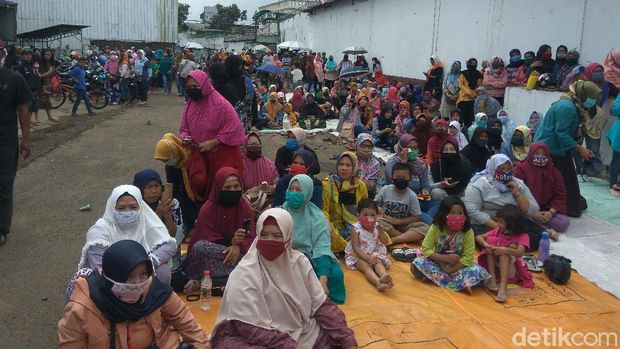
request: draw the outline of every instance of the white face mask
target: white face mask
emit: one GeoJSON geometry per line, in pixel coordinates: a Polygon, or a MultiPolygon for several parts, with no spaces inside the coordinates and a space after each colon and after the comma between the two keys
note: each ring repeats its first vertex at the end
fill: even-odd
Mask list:
{"type": "Polygon", "coordinates": [[[127,230],[127,229],[135,226],[139,223],[140,217],[140,210],[120,211],[116,211],[115,209],[114,214],[114,218],[117,225],[123,230],[127,230]]]}
{"type": "Polygon", "coordinates": [[[138,284],[133,284],[123,283],[117,282],[111,279],[106,276],[103,276],[113,284],[111,291],[117,298],[126,303],[132,304],[138,302],[142,296],[148,285],[148,283],[151,277],[150,277],[143,282],[138,284]]]}
{"type": "Polygon", "coordinates": [[[176,158],[171,158],[165,162],[165,165],[170,166],[176,166],[178,163],[178,159],[176,158]]]}

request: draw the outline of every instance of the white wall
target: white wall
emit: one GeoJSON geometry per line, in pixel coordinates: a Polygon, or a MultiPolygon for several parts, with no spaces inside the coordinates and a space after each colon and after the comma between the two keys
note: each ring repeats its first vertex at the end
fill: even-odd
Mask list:
{"type": "Polygon", "coordinates": [[[530,50],[535,52],[541,44],[548,43],[555,49],[560,44],[580,50],[582,62],[601,61],[611,48],[620,46],[620,37],[616,28],[620,27],[620,0],[525,0],[519,1],[497,0],[380,0],[354,1],[338,1],[326,8],[316,9],[313,14],[302,13],[282,23],[283,40],[298,40],[314,51],[324,51],[334,55],[337,60],[341,59],[343,48],[350,45],[362,46],[368,50],[367,59],[374,56],[381,60],[386,74],[414,78],[423,78],[422,72],[428,69],[430,55],[437,53],[447,66],[454,60],[461,60],[463,64],[470,57],[477,57],[479,62],[497,55],[507,61],[509,51],[513,48],[519,48],[523,52],[530,50]]]}

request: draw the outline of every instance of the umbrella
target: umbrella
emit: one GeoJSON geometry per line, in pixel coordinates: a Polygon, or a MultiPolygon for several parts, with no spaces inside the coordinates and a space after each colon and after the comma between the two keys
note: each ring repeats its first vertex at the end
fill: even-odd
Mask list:
{"type": "Polygon", "coordinates": [[[260,44],[255,46],[251,49],[254,51],[268,51],[270,50],[267,46],[260,44]]]}
{"type": "Polygon", "coordinates": [[[271,73],[281,75],[285,75],[284,71],[280,68],[276,66],[271,64],[267,64],[267,65],[260,66],[256,69],[259,71],[267,73],[271,73]]]}
{"type": "Polygon", "coordinates": [[[368,52],[367,50],[362,47],[352,46],[348,46],[350,47],[346,47],[343,51],[343,53],[348,54],[364,54],[368,52]]]}
{"type": "Polygon", "coordinates": [[[370,73],[367,68],[366,68],[359,66],[353,66],[355,67],[348,68],[344,70],[340,73],[340,78],[351,78],[358,77],[370,74],[370,73]]]}
{"type": "Polygon", "coordinates": [[[186,49],[196,49],[200,50],[203,49],[203,46],[195,42],[187,42],[184,47],[186,49]]]}
{"type": "Polygon", "coordinates": [[[303,48],[303,46],[300,42],[296,41],[286,41],[277,45],[277,48],[280,50],[299,50],[303,48]]]}

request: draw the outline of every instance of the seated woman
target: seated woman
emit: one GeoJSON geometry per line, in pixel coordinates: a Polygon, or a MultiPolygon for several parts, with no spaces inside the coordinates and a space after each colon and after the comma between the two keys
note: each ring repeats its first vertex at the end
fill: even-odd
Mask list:
{"type": "Polygon", "coordinates": [[[291,243],[294,228],[294,222],[289,213],[281,209],[273,208],[264,212],[258,219],[257,228],[259,235],[246,255],[232,273],[223,298],[211,337],[211,345],[214,349],[235,348],[327,348],[335,347],[353,348],[357,346],[353,331],[348,328],[344,313],[329,300],[316,277],[310,261],[300,252],[293,249],[291,243]]]}
{"type": "Polygon", "coordinates": [[[489,95],[486,88],[481,86],[476,89],[476,98],[474,102],[474,115],[481,112],[485,113],[489,117],[496,117],[499,110],[501,110],[502,106],[498,100],[493,97],[489,95]]]}
{"type": "Polygon", "coordinates": [[[478,112],[474,117],[475,121],[467,130],[467,131],[469,135],[469,139],[472,139],[474,133],[477,128],[479,128],[486,129],[488,124],[488,118],[486,114],[482,112],[478,112]]]}
{"type": "Polygon", "coordinates": [[[161,161],[165,164],[166,182],[173,184],[173,193],[172,197],[178,200],[182,214],[183,228],[184,233],[190,232],[193,228],[199,211],[202,204],[193,192],[187,167],[185,163],[189,156],[189,151],[183,146],[181,141],[172,133],[167,133],[156,144],[154,155],[154,159],[161,161]]]}
{"type": "Polygon", "coordinates": [[[469,143],[462,151],[463,156],[469,161],[474,171],[482,171],[485,169],[487,161],[491,156],[492,154],[488,147],[489,137],[486,127],[479,127],[474,132],[469,143]]]}
{"type": "Polygon", "coordinates": [[[250,132],[247,137],[247,140],[245,144],[245,150],[243,156],[244,175],[243,182],[245,187],[249,189],[260,186],[263,191],[270,195],[273,193],[276,183],[279,177],[278,172],[273,161],[262,155],[262,143],[259,136],[256,132],[250,132]]]}
{"type": "Polygon", "coordinates": [[[375,146],[388,150],[392,150],[397,141],[394,123],[393,108],[388,105],[384,105],[381,109],[380,115],[373,120],[372,134],[373,138],[373,142],[375,146]]]}
{"type": "Polygon", "coordinates": [[[496,118],[489,118],[487,130],[489,138],[489,148],[493,154],[498,154],[501,150],[501,148],[504,142],[502,136],[503,130],[503,126],[500,120],[496,118]]]}
{"type": "Polygon", "coordinates": [[[219,170],[216,174],[213,186],[210,192],[208,200],[201,208],[188,248],[187,256],[182,265],[183,270],[190,280],[186,286],[186,291],[190,292],[199,288],[199,281],[205,269],[210,270],[212,278],[225,281],[240,259],[247,251],[255,236],[253,212],[249,204],[242,196],[242,188],[238,172],[232,168],[226,167],[219,170]],[[250,220],[248,230],[243,229],[244,220],[250,220]]]}
{"type": "Polygon", "coordinates": [[[296,127],[287,131],[287,139],[285,145],[279,148],[276,154],[275,163],[277,169],[280,177],[284,176],[289,170],[289,168],[293,161],[293,155],[298,150],[306,150],[312,153],[317,171],[317,175],[320,171],[320,165],[316,153],[309,147],[305,145],[306,138],[306,134],[303,129],[296,127]]]}
{"type": "Polygon", "coordinates": [[[464,192],[473,174],[473,171],[467,159],[461,155],[457,144],[452,139],[443,144],[440,158],[433,162],[430,167],[434,183],[431,193],[431,197],[435,200],[442,200],[449,195],[461,196],[464,192]]]}
{"type": "Polygon", "coordinates": [[[400,137],[399,141],[395,147],[396,154],[388,160],[385,169],[385,181],[386,185],[392,184],[392,170],[397,163],[407,164],[411,169],[411,180],[408,187],[418,195],[421,212],[421,221],[430,225],[439,207],[440,201],[432,199],[430,193],[432,188],[429,181],[427,165],[418,156],[418,143],[415,137],[408,134],[406,134],[400,137]]]}
{"type": "Polygon", "coordinates": [[[485,170],[476,174],[470,182],[465,192],[464,201],[468,212],[472,220],[474,231],[477,235],[498,227],[498,223],[494,218],[497,211],[502,207],[508,204],[516,205],[529,218],[527,231],[530,236],[531,250],[537,250],[540,239],[540,232],[545,229],[533,222],[540,211],[539,205],[527,186],[519,179],[514,177],[512,164],[506,155],[496,154],[489,159],[485,170]]]}
{"type": "Polygon", "coordinates": [[[298,121],[302,128],[307,129],[322,128],[326,127],[325,112],[321,108],[317,102],[316,102],[312,93],[307,93],[305,97],[305,102],[301,109],[298,121]]]}
{"type": "Polygon", "coordinates": [[[451,121],[448,128],[448,132],[457,140],[459,150],[462,150],[468,143],[467,137],[463,134],[461,130],[462,128],[460,122],[456,120],[452,120],[454,121],[451,121]]]}
{"type": "Polygon", "coordinates": [[[158,172],[152,169],[144,169],[134,175],[133,185],[140,189],[143,199],[148,205],[164,223],[170,235],[176,239],[178,245],[184,240],[183,221],[181,210],[178,200],[173,197],[166,202],[161,201],[163,189],[163,184],[160,176],[158,172]]]}
{"type": "Polygon", "coordinates": [[[541,142],[535,142],[529,148],[529,152],[526,160],[515,164],[514,169],[514,176],[521,179],[529,188],[540,207],[540,211],[535,219],[538,223],[543,225],[549,231],[552,238],[557,239],[557,232],[565,232],[570,224],[570,220],[566,215],[566,189],[560,173],[551,160],[551,156],[547,146],[541,142]]]}
{"type": "Polygon", "coordinates": [[[509,143],[503,145],[501,149],[501,153],[509,157],[512,162],[517,163],[526,160],[528,156],[529,146],[530,148],[531,140],[530,131],[528,127],[524,125],[520,125],[515,130],[509,143]]]}
{"type": "Polygon", "coordinates": [[[536,132],[541,124],[543,119],[543,115],[539,112],[535,111],[533,111],[527,121],[526,126],[529,128],[532,140],[534,139],[536,132]]]}
{"type": "Polygon", "coordinates": [[[299,174],[305,174],[312,178],[314,189],[312,195],[311,200],[317,207],[322,208],[323,204],[322,189],[322,185],[321,181],[313,177],[318,174],[317,170],[318,166],[314,162],[314,157],[308,150],[298,150],[293,157],[293,162],[288,173],[281,177],[276,184],[272,202],[272,207],[278,207],[283,205],[286,199],[285,196],[292,177],[299,174]]]}
{"type": "Polygon", "coordinates": [[[357,204],[363,199],[368,198],[368,191],[365,183],[357,177],[358,169],[358,163],[357,156],[353,153],[348,151],[341,154],[336,163],[336,173],[329,176],[322,181],[323,193],[323,205],[322,209],[329,224],[332,237],[332,250],[339,253],[345,249],[350,232],[350,226],[358,221],[357,214],[357,204]]]}
{"type": "Polygon", "coordinates": [[[58,324],[58,348],[143,348],[155,346],[159,348],[177,348],[181,343],[181,336],[185,344],[198,348],[207,348],[209,338],[194,318],[188,307],[167,284],[159,280],[153,273],[153,260],[141,244],[132,240],[121,240],[110,245],[102,257],[101,270],[96,270],[86,277],[78,279],[75,290],[64,309],[62,317],[58,324]]]}
{"type": "Polygon", "coordinates": [[[425,162],[429,166],[432,162],[440,157],[443,144],[448,141],[457,141],[448,131],[448,122],[441,118],[439,118],[434,121],[433,126],[432,135],[427,144],[427,152],[425,162]]]}
{"type": "Polygon", "coordinates": [[[373,152],[374,148],[372,136],[366,133],[358,135],[356,142],[356,153],[359,163],[359,167],[357,176],[366,184],[370,197],[374,197],[377,191],[378,182],[381,178],[381,165],[378,159],[373,156],[373,152]]]}
{"type": "Polygon", "coordinates": [[[115,188],[107,201],[104,215],[88,231],[86,235],[86,242],[83,248],[77,274],[71,281],[66,295],[70,296],[78,276],[88,273],[87,269],[96,270],[101,268],[103,254],[112,244],[120,240],[134,240],[140,243],[146,250],[153,261],[156,276],[164,283],[169,284],[171,277],[171,270],[168,262],[175,254],[177,250],[176,240],[170,235],[163,222],[143,200],[139,189],[132,185],[122,185],[115,188]]]}
{"type": "Polygon", "coordinates": [[[291,179],[286,195],[288,201],[281,207],[289,212],[295,223],[292,241],[292,248],[303,253],[311,262],[326,294],[337,304],[343,304],[346,296],[344,281],[344,275],[339,262],[333,254],[332,249],[330,227],[321,210],[310,201],[313,185],[311,178],[305,175],[297,175],[291,179]]]}
{"type": "Polygon", "coordinates": [[[278,97],[277,92],[271,92],[269,95],[269,100],[261,107],[258,120],[255,126],[260,129],[265,127],[276,128],[280,127],[282,122],[283,116],[283,105],[277,101],[278,97]]]}

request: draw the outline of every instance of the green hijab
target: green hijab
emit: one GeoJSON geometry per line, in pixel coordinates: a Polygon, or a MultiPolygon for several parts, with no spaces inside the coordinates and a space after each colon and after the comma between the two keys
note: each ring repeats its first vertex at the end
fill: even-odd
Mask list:
{"type": "Polygon", "coordinates": [[[323,256],[327,256],[339,263],[331,249],[331,237],[328,223],[322,211],[315,204],[310,201],[314,190],[313,180],[307,175],[301,174],[295,176],[290,180],[289,185],[294,181],[298,181],[301,187],[305,199],[305,203],[300,209],[295,209],[289,206],[288,202],[285,202],[282,207],[291,214],[295,225],[292,238],[292,245],[294,249],[300,251],[310,258],[315,259],[323,256]]]}

